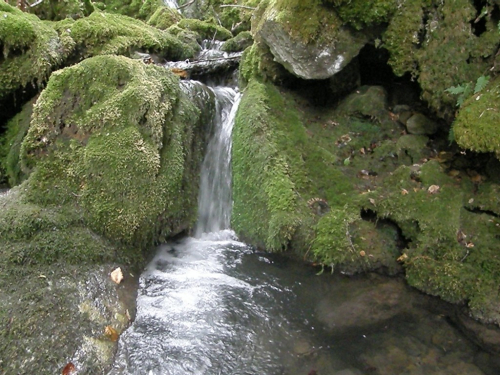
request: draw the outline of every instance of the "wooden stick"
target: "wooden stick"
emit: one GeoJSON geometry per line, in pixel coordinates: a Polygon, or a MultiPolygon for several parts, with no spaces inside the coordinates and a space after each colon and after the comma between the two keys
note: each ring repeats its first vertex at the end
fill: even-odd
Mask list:
{"type": "Polygon", "coordinates": [[[221,8],[228,7],[235,7],[247,9],[254,10],[257,8],[253,7],[252,7],[240,5],[222,5],[218,6],[221,8]]]}
{"type": "Polygon", "coordinates": [[[178,10],[186,7],[194,3],[195,1],[196,0],[191,0],[191,1],[181,6],[177,7],[178,10]]]}

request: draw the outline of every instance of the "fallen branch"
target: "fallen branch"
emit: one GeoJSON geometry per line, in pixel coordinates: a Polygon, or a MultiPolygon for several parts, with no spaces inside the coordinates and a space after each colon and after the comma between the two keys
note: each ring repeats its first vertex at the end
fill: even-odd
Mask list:
{"type": "Polygon", "coordinates": [[[185,4],[178,7],[177,6],[177,10],[182,9],[194,3],[195,1],[196,0],[191,0],[191,1],[185,4]]]}
{"type": "Polygon", "coordinates": [[[30,7],[34,7],[42,3],[44,1],[42,0],[38,0],[34,3],[33,4],[29,4],[30,7]]]}
{"type": "Polygon", "coordinates": [[[222,8],[227,7],[235,7],[247,9],[251,10],[255,10],[257,8],[253,7],[246,6],[240,5],[221,5],[218,7],[222,8]]]}

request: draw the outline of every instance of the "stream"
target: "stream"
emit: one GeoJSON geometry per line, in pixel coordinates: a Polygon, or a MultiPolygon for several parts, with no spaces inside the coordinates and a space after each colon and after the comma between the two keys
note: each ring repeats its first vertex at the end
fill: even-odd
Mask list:
{"type": "MultiPolygon", "coordinates": [[[[230,229],[231,197],[231,132],[240,95],[230,87],[209,88],[217,100],[212,135],[202,167],[199,200],[199,219],[192,237],[183,238],[160,246],[140,277],[136,318],[132,325],[121,335],[114,365],[109,374],[181,375],[188,374],[345,375],[375,374],[386,375],[437,375],[445,374],[492,375],[500,373],[500,362],[467,340],[446,317],[446,310],[440,302],[408,288],[402,279],[371,275],[348,277],[340,275],[317,275],[317,268],[277,255],[258,252],[240,241],[230,229]]],[[[189,81],[181,86],[186,90],[201,83],[189,81]]]]}

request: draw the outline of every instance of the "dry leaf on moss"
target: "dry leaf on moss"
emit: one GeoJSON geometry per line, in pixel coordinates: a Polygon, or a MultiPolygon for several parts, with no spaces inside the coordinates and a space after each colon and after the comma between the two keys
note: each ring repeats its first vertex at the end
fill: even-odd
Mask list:
{"type": "Polygon", "coordinates": [[[118,340],[119,336],[118,332],[112,327],[110,326],[106,326],[105,329],[105,336],[109,338],[110,340],[114,342],[118,340]]]}

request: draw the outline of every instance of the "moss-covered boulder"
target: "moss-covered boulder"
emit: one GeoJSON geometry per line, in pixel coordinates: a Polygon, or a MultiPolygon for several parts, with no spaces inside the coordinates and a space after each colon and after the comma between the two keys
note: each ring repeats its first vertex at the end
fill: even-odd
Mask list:
{"type": "Polygon", "coordinates": [[[161,0],[101,0],[103,1],[94,3],[94,6],[109,13],[115,13],[125,15],[134,18],[140,19],[144,21],[148,20],[156,11],[160,7],[164,6],[164,2],[161,0]]]}
{"type": "Polygon", "coordinates": [[[9,5],[2,0],[0,0],[0,45],[3,53],[0,59],[0,101],[16,90],[30,84],[35,85],[40,85],[46,80],[53,69],[62,63],[67,56],[70,45],[67,40],[60,38],[57,32],[48,24],[43,22],[34,15],[25,13],[20,10],[9,5]]]}
{"type": "Polygon", "coordinates": [[[467,149],[478,152],[494,152],[500,160],[500,115],[498,112],[500,109],[500,79],[498,76],[482,90],[474,95],[461,106],[453,125],[453,132],[455,139],[460,146],[467,149]]]}
{"type": "MultiPolygon", "coordinates": [[[[55,21],[64,19],[65,18],[81,18],[88,15],[93,12],[94,8],[90,0],[68,0],[64,1],[54,0],[45,0],[32,7],[25,5],[24,11],[35,15],[43,20],[55,21]]],[[[14,7],[18,4],[18,0],[8,0],[7,2],[14,7]]]]}
{"type": "Polygon", "coordinates": [[[118,335],[127,327],[135,312],[135,306],[133,288],[137,281],[134,276],[143,262],[142,254],[135,249],[117,246],[85,226],[82,211],[76,204],[54,205],[44,207],[28,202],[24,195],[26,186],[22,185],[0,195],[0,319],[0,371],[5,374],[24,373],[61,373],[63,368],[70,362],[82,373],[103,373],[111,366],[116,345],[116,338],[106,334],[106,327],[112,327],[118,335]],[[126,278],[119,287],[110,280],[110,272],[120,265],[126,278]]]}
{"type": "Polygon", "coordinates": [[[148,24],[157,28],[163,30],[167,29],[178,22],[184,17],[180,14],[177,10],[164,6],[158,8],[148,20],[147,22],[148,24]]]}
{"type": "Polygon", "coordinates": [[[498,184],[473,172],[475,163],[452,149],[436,154],[435,147],[444,147],[426,136],[404,135],[403,127],[386,107],[387,101],[380,87],[361,87],[342,101],[336,109],[329,107],[319,109],[303,99],[303,94],[277,87],[251,75],[258,65],[244,60],[243,67],[254,66],[244,72],[250,79],[241,102],[234,129],[233,166],[234,209],[233,226],[237,233],[251,243],[275,251],[286,249],[325,266],[349,274],[371,270],[381,270],[393,274],[404,270],[408,283],[422,291],[467,308],[468,313],[480,322],[500,325],[499,300],[500,266],[497,261],[500,234],[498,184]],[[449,161],[453,151],[459,156],[456,161],[449,161]]]}
{"type": "MultiPolygon", "coordinates": [[[[365,270],[385,269],[392,273],[400,271],[395,259],[400,255],[397,245],[397,229],[364,220],[361,216],[362,207],[360,195],[373,187],[369,171],[380,157],[370,161],[366,152],[372,142],[381,141],[399,126],[394,122],[392,128],[360,119],[349,119],[344,113],[331,108],[319,116],[317,111],[313,116],[306,110],[308,106],[295,94],[251,78],[241,101],[233,134],[233,207],[232,226],[241,238],[255,245],[273,251],[290,250],[319,263],[351,274],[365,270]],[[354,169],[347,168],[356,150],[358,156],[361,148],[365,154],[359,158],[360,164],[354,169]],[[366,173],[366,179],[358,174],[361,169],[366,173]],[[318,120],[311,121],[312,116],[318,120]]],[[[390,168],[392,164],[388,163],[382,168],[390,168]]]]}
{"type": "Polygon", "coordinates": [[[268,45],[275,59],[289,71],[298,77],[306,79],[326,79],[341,71],[359,52],[362,47],[368,42],[370,33],[357,32],[345,27],[336,12],[315,1],[295,1],[270,0],[261,2],[257,11],[252,26],[252,33],[268,45]]]}
{"type": "Polygon", "coordinates": [[[233,38],[226,41],[222,47],[222,51],[230,53],[233,52],[237,52],[242,51],[249,47],[253,44],[253,38],[250,32],[245,31],[240,33],[233,38]]]}
{"type": "Polygon", "coordinates": [[[174,36],[166,31],[147,25],[142,21],[118,14],[113,14],[96,11],[88,17],[77,20],[67,19],[54,24],[62,39],[69,41],[72,47],[73,59],[80,59],[97,55],[109,54],[128,55],[137,50],[150,53],[154,53],[169,60],[180,60],[192,57],[194,53],[193,48],[181,42],[174,36]]]}
{"type": "Polygon", "coordinates": [[[28,199],[32,202],[45,205],[76,201],[83,211],[84,218],[89,227],[113,240],[142,247],[152,244],[163,236],[168,236],[190,227],[196,217],[197,176],[204,143],[204,124],[200,121],[200,111],[191,103],[180,89],[178,79],[167,70],[123,57],[103,56],[84,60],[79,64],[54,73],[36,103],[29,130],[22,144],[20,161],[23,171],[30,175],[26,185],[28,199]]]}
{"type": "Polygon", "coordinates": [[[201,40],[206,39],[215,40],[219,40],[223,41],[232,38],[232,33],[228,30],[223,27],[211,22],[204,21],[195,19],[182,19],[175,25],[182,29],[193,31],[199,34],[201,40]]]}

